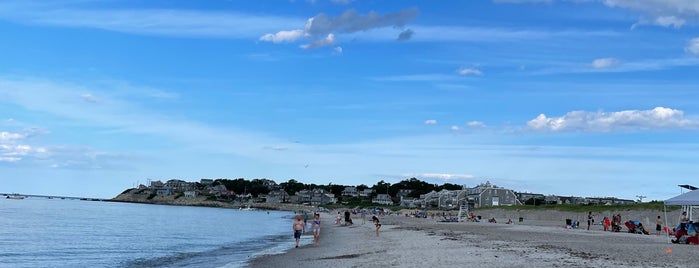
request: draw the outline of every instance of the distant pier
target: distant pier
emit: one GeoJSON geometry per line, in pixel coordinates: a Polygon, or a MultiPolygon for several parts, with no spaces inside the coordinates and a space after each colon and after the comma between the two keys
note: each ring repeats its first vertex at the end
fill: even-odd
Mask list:
{"type": "Polygon", "coordinates": [[[17,193],[1,193],[1,194],[3,198],[7,198],[7,196],[13,195],[17,195],[22,196],[26,198],[38,198],[53,199],[72,200],[93,201],[110,201],[109,199],[97,198],[84,197],[66,196],[43,195],[24,194],[18,193],[17,193]]]}

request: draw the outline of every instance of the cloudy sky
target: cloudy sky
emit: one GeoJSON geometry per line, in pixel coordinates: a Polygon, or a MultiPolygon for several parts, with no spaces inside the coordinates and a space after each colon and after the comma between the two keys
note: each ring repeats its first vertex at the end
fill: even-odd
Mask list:
{"type": "Polygon", "coordinates": [[[392,183],[412,177],[438,184],[446,182],[471,186],[487,181],[519,191],[574,196],[613,196],[629,199],[661,200],[680,194],[679,184],[699,184],[699,2],[692,0],[600,0],[392,1],[324,0],[213,1],[11,0],[0,2],[0,170],[0,192],[111,198],[130,187],[152,180],[218,178],[268,178],[281,183],[290,179],[319,184],[372,185],[381,179],[392,183]]]}

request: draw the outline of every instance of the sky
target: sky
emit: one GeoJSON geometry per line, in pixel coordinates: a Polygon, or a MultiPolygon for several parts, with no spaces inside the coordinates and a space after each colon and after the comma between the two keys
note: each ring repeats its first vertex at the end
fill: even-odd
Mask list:
{"type": "Polygon", "coordinates": [[[662,200],[681,194],[680,184],[699,185],[699,4],[694,0],[547,0],[439,1],[289,0],[251,1],[9,0],[0,2],[0,174],[0,192],[110,198],[129,188],[155,180],[222,178],[271,179],[279,183],[292,179],[309,184],[373,185],[381,179],[392,184],[413,177],[435,184],[452,183],[472,187],[487,181],[517,191],[551,195],[662,200]]]}

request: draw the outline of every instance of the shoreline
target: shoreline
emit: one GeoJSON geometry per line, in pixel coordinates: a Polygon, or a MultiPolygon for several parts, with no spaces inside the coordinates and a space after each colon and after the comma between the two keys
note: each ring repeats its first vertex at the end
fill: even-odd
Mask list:
{"type": "Polygon", "coordinates": [[[300,265],[307,267],[355,267],[376,266],[421,267],[428,265],[440,267],[456,265],[473,264],[479,267],[594,267],[617,265],[628,267],[690,267],[697,266],[696,247],[692,245],[669,244],[667,237],[662,235],[645,235],[621,232],[617,233],[605,232],[600,225],[593,225],[591,230],[579,229],[567,229],[553,221],[533,221],[512,224],[479,222],[436,222],[430,219],[396,216],[380,216],[383,225],[379,237],[375,237],[373,224],[368,220],[364,225],[357,215],[353,216],[354,226],[335,226],[333,214],[321,213],[322,224],[319,246],[305,245],[297,249],[291,249],[282,254],[258,256],[248,261],[245,267],[279,267],[280,263],[300,265]]]}

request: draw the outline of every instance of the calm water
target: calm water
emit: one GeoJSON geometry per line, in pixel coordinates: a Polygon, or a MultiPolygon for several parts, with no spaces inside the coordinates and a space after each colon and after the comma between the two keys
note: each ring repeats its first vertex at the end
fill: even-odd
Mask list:
{"type": "Polygon", "coordinates": [[[291,230],[291,213],[275,211],[244,211],[232,209],[152,205],[36,198],[28,198],[23,200],[0,199],[0,267],[237,267],[244,265],[244,261],[259,254],[282,252],[294,246],[291,230]]]}

